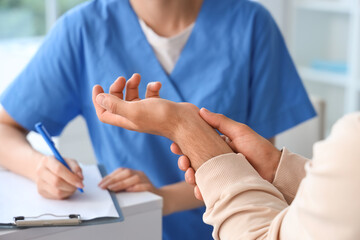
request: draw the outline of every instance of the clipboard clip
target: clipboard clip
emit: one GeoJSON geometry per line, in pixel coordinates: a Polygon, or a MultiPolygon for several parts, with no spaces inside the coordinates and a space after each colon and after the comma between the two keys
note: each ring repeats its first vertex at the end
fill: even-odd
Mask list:
{"type": "Polygon", "coordinates": [[[18,216],[13,218],[14,222],[14,225],[18,227],[35,227],[54,226],[66,226],[79,225],[81,222],[81,218],[79,214],[62,215],[58,215],[52,214],[46,213],[48,214],[43,214],[38,216],[30,217],[18,216]]]}

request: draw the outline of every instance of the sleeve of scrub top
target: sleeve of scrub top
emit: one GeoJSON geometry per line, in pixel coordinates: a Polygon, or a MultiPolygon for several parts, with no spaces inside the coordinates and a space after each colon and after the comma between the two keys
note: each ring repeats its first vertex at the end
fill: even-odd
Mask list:
{"type": "Polygon", "coordinates": [[[287,49],[283,38],[275,22],[269,12],[262,7],[255,14],[253,24],[253,38],[251,71],[252,73],[250,90],[251,94],[249,119],[247,124],[264,137],[269,138],[302,122],[316,115],[314,110],[287,49]]]}
{"type": "Polygon", "coordinates": [[[79,60],[78,53],[82,49],[76,38],[80,31],[75,29],[77,25],[68,21],[70,20],[63,16],[57,23],[46,38],[37,53],[23,71],[7,89],[1,97],[1,103],[5,109],[13,119],[25,128],[29,130],[34,130],[35,123],[42,121],[51,135],[59,135],[66,124],[77,115],[79,114],[79,109],[80,101],[78,97],[79,93],[77,85],[79,60]]]}

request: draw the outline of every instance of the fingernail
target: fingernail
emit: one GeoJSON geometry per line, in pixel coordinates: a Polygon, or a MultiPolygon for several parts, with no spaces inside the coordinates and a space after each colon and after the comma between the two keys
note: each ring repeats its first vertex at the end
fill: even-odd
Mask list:
{"type": "Polygon", "coordinates": [[[209,113],[209,109],[208,111],[207,109],[203,107],[202,110],[207,113],[209,113]]]}
{"type": "Polygon", "coordinates": [[[103,102],[105,98],[106,97],[102,95],[98,95],[96,98],[96,102],[101,105],[103,105],[103,102]]]}
{"type": "Polygon", "coordinates": [[[85,186],[81,183],[77,183],[76,186],[79,188],[83,188],[85,186]]]}

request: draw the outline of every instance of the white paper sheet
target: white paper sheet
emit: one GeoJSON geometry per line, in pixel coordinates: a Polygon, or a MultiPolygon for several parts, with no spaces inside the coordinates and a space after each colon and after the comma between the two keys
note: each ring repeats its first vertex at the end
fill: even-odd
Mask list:
{"type": "Polygon", "coordinates": [[[96,165],[82,166],[84,178],[84,194],[77,191],[68,199],[64,200],[52,200],[43,198],[42,196],[38,194],[36,184],[25,178],[8,171],[0,171],[0,223],[9,223],[13,222],[13,217],[17,216],[32,217],[47,213],[58,215],[80,214],[82,220],[88,220],[100,217],[119,217],[110,195],[109,192],[98,187],[98,184],[101,179],[101,175],[96,165]]]}

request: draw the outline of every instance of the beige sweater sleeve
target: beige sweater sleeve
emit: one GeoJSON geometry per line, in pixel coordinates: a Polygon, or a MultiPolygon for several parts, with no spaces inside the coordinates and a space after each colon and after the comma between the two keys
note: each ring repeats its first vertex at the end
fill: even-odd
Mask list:
{"type": "MultiPolygon", "coordinates": [[[[298,185],[288,186],[285,183],[290,181],[282,180],[279,167],[277,178],[274,182],[283,194],[273,185],[263,180],[241,154],[225,154],[212,159],[201,166],[196,173],[197,182],[205,202],[206,210],[203,217],[205,222],[214,226],[213,237],[217,239],[317,239],[360,239],[360,114],[356,113],[345,117],[335,125],[329,138],[325,141],[316,144],[314,148],[314,157],[313,161],[306,163],[306,176],[302,181],[295,198],[289,208],[282,194],[291,200],[298,185]]],[[[287,164],[285,152],[283,164],[287,164]]]]}
{"type": "MultiPolygon", "coordinates": [[[[219,156],[212,159],[203,164],[196,172],[196,180],[203,197],[206,207],[206,211],[203,217],[204,222],[214,226],[213,235],[214,239],[266,239],[268,235],[278,236],[278,232],[279,226],[275,227],[275,231],[270,231],[270,226],[276,216],[288,206],[282,194],[270,183],[260,177],[243,155],[231,153],[219,156]]],[[[279,224],[274,222],[275,226],[279,224]]]]}
{"type": "Polygon", "coordinates": [[[298,190],[300,183],[305,176],[306,175],[305,170],[305,165],[309,160],[299,155],[290,152],[285,148],[283,148],[281,157],[277,171],[274,180],[272,184],[283,194],[288,204],[291,204],[298,190]]]}

